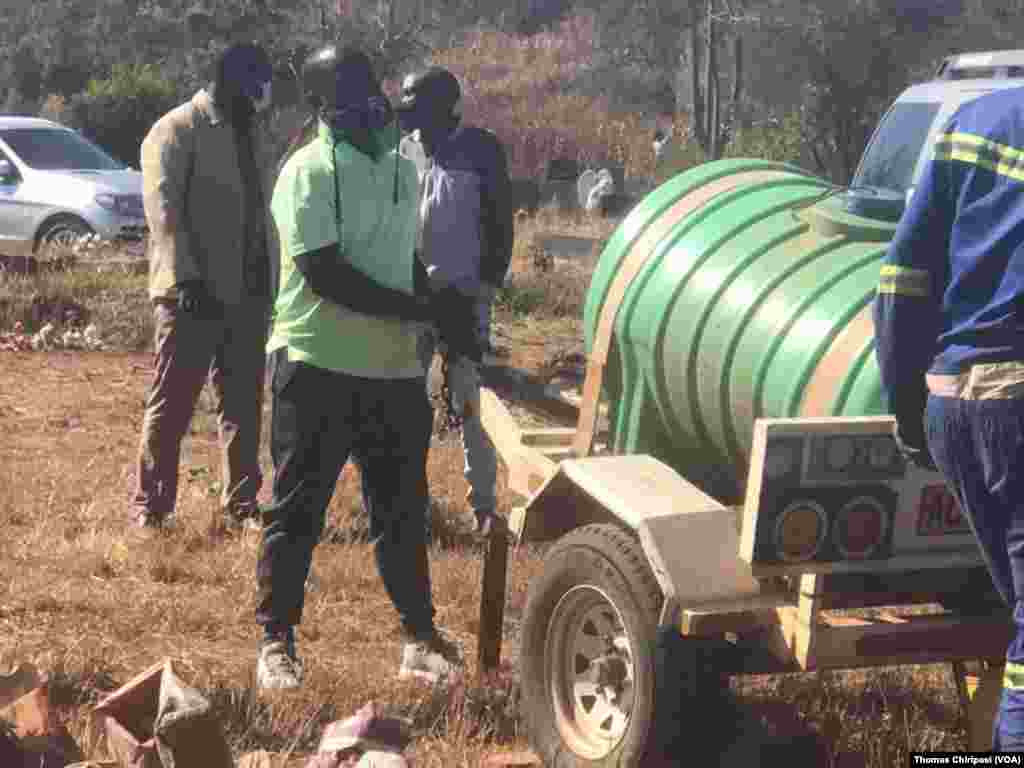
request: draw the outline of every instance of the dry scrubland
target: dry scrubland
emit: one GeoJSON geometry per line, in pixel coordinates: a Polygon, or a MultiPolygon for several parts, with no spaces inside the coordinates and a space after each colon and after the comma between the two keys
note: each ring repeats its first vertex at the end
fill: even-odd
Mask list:
{"type": "MultiPolygon", "coordinates": [[[[435,52],[432,61],[453,71],[467,86],[462,105],[466,119],[493,129],[509,149],[511,172],[516,176],[540,178],[552,157],[575,157],[585,164],[619,163],[629,175],[650,175],[655,164],[651,147],[652,126],[646,121],[655,115],[614,111],[608,97],[593,98],[567,92],[567,87],[590,66],[595,49],[593,22],[581,17],[572,17],[555,30],[524,39],[491,30],[469,31],[462,47],[435,52]]],[[[398,83],[388,82],[385,89],[392,95],[397,92],[398,83]]]]}
{"type": "MultiPolygon", "coordinates": [[[[376,575],[362,520],[353,469],[346,470],[332,502],[325,540],[315,554],[315,576],[298,642],[309,672],[307,686],[299,694],[260,699],[253,688],[257,635],[252,618],[256,541],[250,537],[225,538],[209,527],[218,495],[215,421],[205,395],[183,450],[178,530],[165,539],[138,542],[125,524],[144,394],[149,378],[150,325],[143,278],[115,272],[99,275],[76,272],[0,278],[0,333],[21,321],[28,331],[71,317],[96,324],[109,349],[103,352],[0,352],[0,430],[0,665],[0,669],[25,659],[54,674],[61,713],[88,756],[102,757],[102,743],[88,725],[91,703],[161,657],[172,656],[184,678],[206,692],[217,706],[236,754],[256,748],[301,754],[314,748],[324,723],[348,715],[372,696],[414,722],[416,739],[409,753],[417,766],[476,766],[485,753],[523,748],[514,672],[518,628],[528,583],[541,570],[541,552],[525,547],[511,557],[503,671],[485,685],[472,684],[459,696],[446,696],[394,679],[400,647],[394,615],[376,575]]],[[[741,712],[768,733],[818,736],[827,747],[826,765],[885,767],[907,764],[908,750],[965,748],[948,667],[930,666],[841,674],[784,676],[733,681],[741,712]]],[[[559,125],[573,128],[582,147],[604,148],[638,172],[643,146],[629,123],[600,120],[602,105],[559,95],[556,85],[583,45],[565,30],[546,45],[523,47],[504,37],[482,35],[468,50],[447,52],[440,60],[481,83],[467,110],[523,133],[518,164],[539,164],[555,150],[559,125]]],[[[605,238],[611,229],[606,221],[545,211],[519,221],[513,276],[498,303],[499,340],[513,348],[513,363],[538,372],[556,355],[580,347],[580,310],[589,275],[552,267],[532,245],[533,234],[550,229],[605,238]]],[[[437,432],[430,455],[430,481],[435,504],[432,570],[439,622],[465,644],[468,658],[475,659],[481,553],[459,535],[458,520],[466,511],[459,445],[451,436],[437,432]]],[[[701,734],[714,733],[715,723],[699,723],[701,734]]]]}
{"type": "MultiPolygon", "coordinates": [[[[164,655],[176,659],[184,678],[206,691],[220,709],[233,749],[312,750],[325,723],[348,715],[372,696],[413,721],[417,738],[410,752],[420,766],[476,766],[485,753],[523,748],[514,671],[518,627],[528,584],[540,571],[542,552],[524,547],[511,558],[504,649],[505,669],[486,685],[471,684],[461,697],[447,697],[394,679],[400,647],[394,616],[375,571],[358,500],[355,471],[347,469],[331,504],[327,534],[315,557],[315,578],[298,640],[309,670],[307,687],[295,695],[260,700],[253,687],[257,634],[252,620],[255,538],[224,538],[210,528],[218,493],[215,421],[205,394],[182,453],[181,528],[164,540],[139,542],[126,526],[126,508],[150,362],[148,351],[1,353],[0,425],[6,437],[0,446],[0,622],[0,669],[24,659],[56,674],[59,703],[78,742],[93,756],[102,756],[102,745],[89,728],[89,705],[164,655]]],[[[949,669],[936,666],[843,674],[747,678],[734,682],[742,712],[772,734],[819,734],[838,766],[885,767],[902,764],[909,749],[964,747],[949,669]]],[[[435,503],[432,572],[440,623],[451,630],[475,659],[481,553],[459,534],[459,518],[467,512],[459,443],[438,430],[430,453],[430,482],[435,503]]],[[[514,349],[513,363],[538,371],[568,346],[579,347],[579,306],[587,275],[537,270],[529,247],[518,247],[512,283],[497,314],[500,338],[514,349]],[[554,299],[547,307],[524,312],[515,297],[546,290],[554,299]]],[[[142,277],[92,278],[73,274],[0,280],[2,329],[34,306],[37,311],[64,296],[86,308],[108,343],[148,337],[142,277]]],[[[563,229],[601,235],[601,222],[562,220],[563,229]]],[[[555,214],[547,212],[520,230],[558,224],[555,214]]],[[[503,512],[509,501],[502,486],[503,512]]]]}

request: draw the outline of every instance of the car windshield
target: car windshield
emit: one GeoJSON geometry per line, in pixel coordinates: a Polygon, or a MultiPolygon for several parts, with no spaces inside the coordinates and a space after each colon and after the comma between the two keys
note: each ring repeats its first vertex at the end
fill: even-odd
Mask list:
{"type": "Polygon", "coordinates": [[[941,106],[939,102],[907,102],[895,104],[884,118],[865,153],[859,170],[853,182],[853,186],[864,186],[890,190],[903,194],[911,184],[915,167],[935,117],[941,106]]]}
{"type": "Polygon", "coordinates": [[[0,136],[23,162],[31,168],[39,170],[123,170],[124,166],[94,144],[72,130],[57,128],[19,128],[0,130],[0,136]]]}

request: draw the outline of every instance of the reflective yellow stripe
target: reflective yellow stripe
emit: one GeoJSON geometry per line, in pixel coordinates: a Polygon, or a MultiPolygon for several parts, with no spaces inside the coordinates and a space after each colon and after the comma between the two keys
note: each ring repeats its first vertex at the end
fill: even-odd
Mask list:
{"type": "Polygon", "coordinates": [[[1004,669],[1003,684],[1004,689],[1010,689],[1017,690],[1024,689],[1024,665],[1010,662],[1007,662],[1004,669]]]}
{"type": "Polygon", "coordinates": [[[896,295],[922,297],[928,297],[930,293],[930,276],[927,270],[908,268],[895,265],[882,265],[879,278],[878,293],[896,295]]]}
{"type": "Polygon", "coordinates": [[[936,145],[947,143],[955,143],[988,148],[1008,158],[1019,158],[1024,159],[1024,150],[996,142],[974,134],[959,132],[939,133],[935,140],[936,145]]]}
{"type": "Polygon", "coordinates": [[[947,160],[963,162],[974,165],[1018,181],[1024,181],[1024,150],[1013,147],[966,133],[953,132],[940,134],[936,139],[934,156],[936,160],[947,160]]]}

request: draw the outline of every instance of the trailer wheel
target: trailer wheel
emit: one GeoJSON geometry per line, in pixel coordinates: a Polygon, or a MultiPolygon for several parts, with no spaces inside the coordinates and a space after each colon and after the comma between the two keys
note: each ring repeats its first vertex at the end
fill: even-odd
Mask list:
{"type": "Polygon", "coordinates": [[[548,551],[542,575],[531,585],[524,613],[521,654],[522,699],[530,741],[547,765],[569,768],[597,766],[636,768],[656,745],[654,708],[655,688],[655,650],[662,595],[637,538],[613,525],[588,525],[567,534],[548,551]]]}

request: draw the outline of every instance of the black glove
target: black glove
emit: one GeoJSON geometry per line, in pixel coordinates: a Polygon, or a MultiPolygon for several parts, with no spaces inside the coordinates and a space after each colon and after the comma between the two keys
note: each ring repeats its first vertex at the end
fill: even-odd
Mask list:
{"type": "Polygon", "coordinates": [[[919,412],[914,411],[903,415],[897,415],[896,423],[893,429],[893,437],[900,452],[906,461],[926,470],[937,471],[937,467],[928,449],[925,434],[923,420],[923,411],[919,412]]]}
{"type": "Polygon", "coordinates": [[[196,279],[182,282],[176,285],[178,295],[177,304],[179,311],[197,317],[207,314],[212,308],[214,301],[201,280],[196,279]]]}
{"type": "Polygon", "coordinates": [[[475,298],[461,293],[452,286],[446,286],[433,294],[431,304],[433,317],[438,329],[440,340],[448,347],[448,353],[452,358],[464,356],[478,363],[482,362],[483,350],[478,336],[475,309],[475,298]]]}

